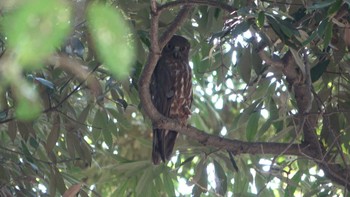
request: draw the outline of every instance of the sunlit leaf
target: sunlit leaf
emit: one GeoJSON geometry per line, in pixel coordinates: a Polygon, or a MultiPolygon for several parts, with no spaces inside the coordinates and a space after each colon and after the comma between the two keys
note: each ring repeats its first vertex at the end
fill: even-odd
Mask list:
{"type": "Polygon", "coordinates": [[[333,31],[333,25],[332,23],[328,23],[326,27],[325,32],[323,43],[323,48],[326,49],[330,43],[331,39],[332,39],[333,31]]]}
{"type": "Polygon", "coordinates": [[[248,120],[247,126],[246,129],[246,133],[247,141],[253,141],[257,132],[259,119],[260,118],[260,114],[259,112],[255,112],[251,114],[248,120]]]}
{"type": "Polygon", "coordinates": [[[207,177],[206,169],[207,165],[205,159],[201,159],[196,168],[195,172],[195,176],[193,177],[192,181],[194,184],[194,186],[192,190],[192,195],[196,197],[200,196],[201,194],[206,192],[207,184],[208,184],[207,177]]]}
{"type": "Polygon", "coordinates": [[[11,49],[14,50],[22,66],[28,66],[25,68],[31,68],[41,66],[37,63],[55,50],[55,48],[59,46],[69,31],[70,26],[69,22],[70,18],[70,9],[65,5],[64,1],[48,0],[43,1],[39,0],[29,0],[23,2],[20,6],[5,17],[3,25],[11,49]]]}
{"type": "Polygon", "coordinates": [[[340,8],[341,4],[342,6],[343,1],[341,0],[337,0],[329,7],[328,11],[328,15],[332,15],[336,13],[340,8]]]}
{"type": "Polygon", "coordinates": [[[168,172],[164,172],[163,174],[163,178],[165,190],[167,192],[168,196],[175,196],[175,191],[174,184],[171,177],[170,176],[168,172]]]}
{"type": "Polygon", "coordinates": [[[100,57],[105,63],[114,75],[124,78],[129,73],[131,64],[133,63],[134,57],[134,51],[133,42],[130,35],[130,31],[127,24],[122,16],[119,12],[119,10],[99,4],[92,4],[88,9],[88,16],[89,28],[91,32],[100,57]]]}
{"type": "Polygon", "coordinates": [[[265,20],[265,16],[264,11],[261,11],[258,13],[258,17],[256,22],[258,27],[261,28],[264,26],[265,20]]]}
{"type": "Polygon", "coordinates": [[[153,179],[153,177],[152,168],[145,168],[141,177],[138,182],[137,186],[136,187],[136,192],[137,196],[144,195],[146,196],[150,196],[151,188],[150,186],[149,188],[149,183],[151,183],[153,179]]]}
{"type": "Polygon", "coordinates": [[[36,118],[40,115],[42,108],[40,104],[36,94],[33,90],[27,89],[23,91],[17,91],[18,93],[19,94],[15,96],[18,98],[18,104],[17,104],[15,113],[17,118],[20,120],[28,121],[26,120],[32,120],[36,118]]]}
{"type": "Polygon", "coordinates": [[[289,196],[293,196],[295,192],[297,187],[298,187],[298,183],[300,183],[301,178],[303,174],[299,171],[297,172],[296,173],[291,180],[291,184],[288,184],[286,188],[285,195],[286,197],[289,196]]]}
{"type": "Polygon", "coordinates": [[[226,194],[227,190],[227,178],[224,170],[220,164],[216,161],[214,159],[214,166],[216,179],[215,177],[216,184],[216,188],[215,189],[217,193],[224,196],[226,194]]]}

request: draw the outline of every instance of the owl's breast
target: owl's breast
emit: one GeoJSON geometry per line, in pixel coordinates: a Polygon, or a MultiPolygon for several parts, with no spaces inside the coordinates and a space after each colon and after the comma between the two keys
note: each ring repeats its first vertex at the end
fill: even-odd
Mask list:
{"type": "Polygon", "coordinates": [[[174,98],[173,98],[170,110],[170,117],[175,118],[180,118],[181,122],[185,124],[188,118],[191,113],[190,108],[191,108],[192,96],[192,82],[191,78],[192,74],[191,69],[188,64],[189,63],[182,61],[184,62],[178,62],[172,65],[171,71],[171,76],[173,79],[174,84],[173,88],[174,92],[174,98]]]}

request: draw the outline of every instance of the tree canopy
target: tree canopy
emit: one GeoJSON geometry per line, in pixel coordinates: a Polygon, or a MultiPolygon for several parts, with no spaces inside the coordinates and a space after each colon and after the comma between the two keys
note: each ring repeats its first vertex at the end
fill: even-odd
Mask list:
{"type": "Polygon", "coordinates": [[[349,152],[350,142],[350,17],[348,0],[291,1],[197,0],[158,1],[154,0],[74,0],[70,1],[52,0],[36,0],[18,1],[4,0],[0,6],[0,196],[197,196],[347,196],[350,185],[349,152]],[[161,115],[153,106],[149,91],[150,79],[163,47],[174,34],[185,36],[191,42],[190,63],[193,70],[193,83],[194,97],[191,117],[187,127],[161,115]],[[157,165],[151,163],[152,127],[175,130],[179,133],[172,159],[168,163],[157,165]]]}

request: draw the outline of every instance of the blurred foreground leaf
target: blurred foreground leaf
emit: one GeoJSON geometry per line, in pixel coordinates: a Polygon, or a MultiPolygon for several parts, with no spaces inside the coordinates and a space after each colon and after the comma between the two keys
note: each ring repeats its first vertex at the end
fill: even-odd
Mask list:
{"type": "Polygon", "coordinates": [[[20,62],[21,66],[27,66],[27,68],[31,68],[39,66],[38,63],[42,61],[46,56],[55,51],[55,48],[59,46],[69,31],[70,27],[69,23],[70,17],[70,10],[62,1],[50,0],[40,1],[42,0],[29,0],[23,2],[21,5],[5,17],[2,25],[8,38],[9,45],[15,52],[20,62]]]}
{"type": "Polygon", "coordinates": [[[104,6],[99,4],[94,4],[89,7],[88,12],[89,27],[93,37],[96,46],[98,50],[98,54],[102,60],[111,71],[115,75],[119,77],[125,77],[129,74],[130,66],[133,61],[134,57],[134,49],[132,45],[133,44],[130,38],[130,31],[128,27],[121,14],[111,7],[104,6]]]}

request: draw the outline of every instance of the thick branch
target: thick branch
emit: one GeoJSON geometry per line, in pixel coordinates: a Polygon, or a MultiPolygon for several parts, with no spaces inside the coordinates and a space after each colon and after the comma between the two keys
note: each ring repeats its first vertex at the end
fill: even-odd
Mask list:
{"type": "Polygon", "coordinates": [[[245,142],[243,141],[224,138],[216,135],[209,134],[194,127],[190,126],[184,127],[179,124],[175,121],[170,119],[165,119],[165,120],[158,122],[155,126],[159,128],[175,130],[182,134],[187,136],[194,140],[195,140],[206,146],[209,146],[224,150],[228,150],[235,154],[267,154],[278,155],[282,153],[288,155],[304,156],[313,157],[313,151],[306,145],[283,143],[261,142],[245,142]]]}
{"type": "MultiPolygon", "coordinates": [[[[263,50],[263,46],[257,50],[259,55],[266,63],[279,68],[283,67],[282,71],[285,76],[287,81],[294,91],[294,94],[300,116],[299,126],[302,128],[304,136],[304,143],[308,148],[307,152],[303,152],[321,168],[329,179],[339,184],[345,186],[349,191],[350,187],[350,183],[349,179],[350,173],[348,169],[341,166],[337,164],[328,164],[329,158],[324,156],[322,146],[315,131],[316,125],[318,121],[318,115],[307,115],[310,109],[312,101],[311,91],[311,87],[310,76],[304,76],[303,77],[303,72],[299,72],[295,61],[291,53],[292,52],[287,52],[281,60],[273,60],[269,57],[266,54],[263,50]]],[[[309,68],[306,73],[305,74],[310,75],[309,68]]],[[[288,151],[285,153],[288,154],[288,151]]]]}

